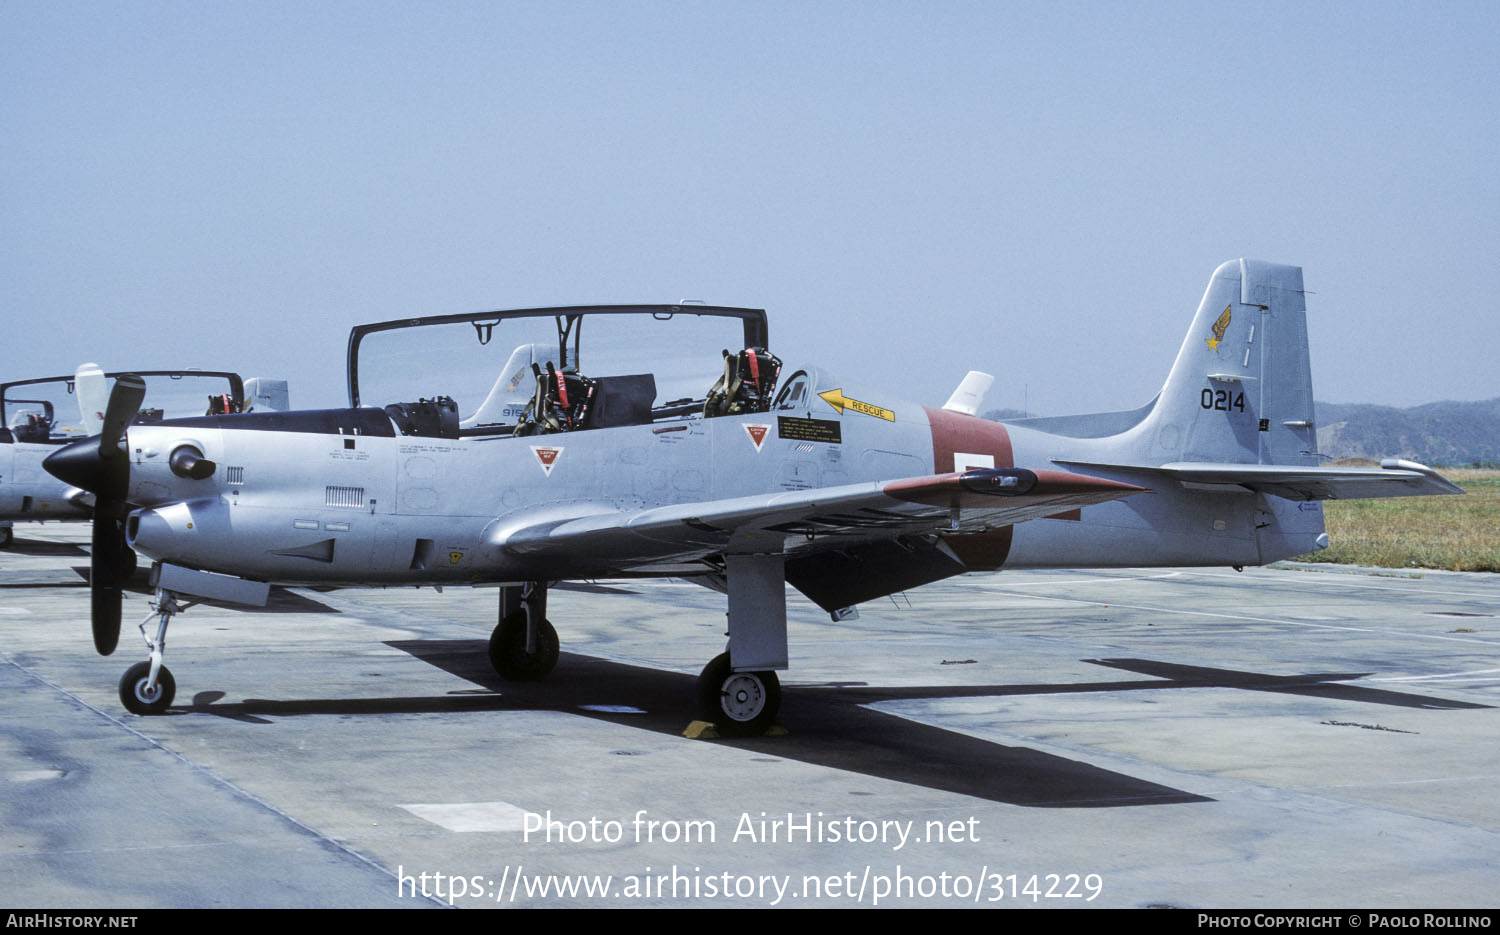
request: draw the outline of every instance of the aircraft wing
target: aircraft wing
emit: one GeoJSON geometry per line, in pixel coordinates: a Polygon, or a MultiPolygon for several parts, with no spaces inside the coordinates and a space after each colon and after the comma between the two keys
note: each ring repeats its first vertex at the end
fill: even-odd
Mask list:
{"type": "Polygon", "coordinates": [[[603,576],[641,566],[693,561],[724,552],[785,552],[790,556],[939,531],[968,532],[1014,524],[1143,492],[1144,487],[1067,472],[1002,468],[764,494],[633,511],[609,510],[577,504],[568,509],[572,515],[546,514],[547,507],[499,519],[486,533],[487,544],[517,558],[534,558],[556,575],[559,564],[580,575],[603,576]]]}
{"type": "Polygon", "coordinates": [[[1086,466],[1164,475],[1184,483],[1241,487],[1298,501],[1377,498],[1442,494],[1462,494],[1463,490],[1423,464],[1397,459],[1384,459],[1379,468],[1175,462],[1155,467],[1091,464],[1086,466]]]}

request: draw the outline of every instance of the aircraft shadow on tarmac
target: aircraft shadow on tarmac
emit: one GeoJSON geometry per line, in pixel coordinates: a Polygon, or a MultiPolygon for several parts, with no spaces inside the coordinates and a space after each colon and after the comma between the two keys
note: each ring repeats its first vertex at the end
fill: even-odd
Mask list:
{"type": "MultiPolygon", "coordinates": [[[[882,688],[847,684],[782,686],[788,735],[718,741],[755,752],[1015,805],[1035,807],[1099,807],[1206,802],[1210,799],[1044,752],[995,743],[877,711],[865,706],[878,701],[1220,687],[1295,694],[1415,708],[1476,708],[1485,706],[1379,689],[1329,683],[1357,678],[1366,673],[1325,673],[1279,676],[1169,664],[1140,659],[1085,660],[1089,662],[1154,676],[1148,680],[1064,684],[957,686],[882,688]]],[[[222,692],[201,692],[184,712],[207,713],[253,723],[268,723],[267,717],[318,714],[362,715],[550,709],[671,735],[682,733],[695,693],[696,677],[565,653],[547,682],[507,683],[492,672],[484,640],[408,640],[387,644],[488,690],[431,697],[278,701],[250,699],[240,703],[218,704],[222,692]]]]}
{"type": "Polygon", "coordinates": [[[87,556],[87,550],[78,544],[58,541],[29,539],[16,536],[6,550],[13,553],[31,556],[61,556],[70,557],[87,556]]]}
{"type": "MultiPolygon", "coordinates": [[[[273,586],[270,590],[266,606],[253,608],[256,613],[341,613],[341,611],[285,587],[273,586]]],[[[124,591],[148,597],[154,597],[155,589],[150,585],[149,568],[138,568],[125,582],[124,591]]],[[[196,602],[206,606],[245,612],[245,605],[207,599],[203,599],[196,602]]],[[[76,584],[70,581],[69,586],[88,587],[89,568],[85,566],[75,566],[71,569],[79,578],[76,584]]],[[[37,586],[58,587],[58,582],[48,581],[37,586]]]]}

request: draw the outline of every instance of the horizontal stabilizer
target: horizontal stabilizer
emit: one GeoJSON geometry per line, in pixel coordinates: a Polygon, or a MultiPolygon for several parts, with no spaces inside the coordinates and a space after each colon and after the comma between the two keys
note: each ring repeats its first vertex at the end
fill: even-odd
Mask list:
{"type": "Polygon", "coordinates": [[[1185,484],[1239,487],[1299,501],[1360,499],[1443,494],[1463,494],[1463,490],[1423,464],[1397,459],[1384,459],[1380,468],[1181,462],[1166,463],[1158,467],[1111,464],[1081,464],[1070,462],[1076,466],[1161,475],[1185,484]]]}

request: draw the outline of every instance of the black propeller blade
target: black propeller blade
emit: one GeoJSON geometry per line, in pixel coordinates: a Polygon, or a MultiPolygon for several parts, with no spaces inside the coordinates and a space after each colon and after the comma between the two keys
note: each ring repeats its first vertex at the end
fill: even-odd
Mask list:
{"type": "Polygon", "coordinates": [[[92,531],[92,546],[90,567],[91,624],[96,649],[102,655],[110,655],[117,647],[121,626],[123,585],[128,576],[123,567],[122,558],[125,548],[121,523],[116,517],[104,515],[100,507],[96,507],[92,531]]]}
{"type": "Polygon", "coordinates": [[[139,409],[147,390],[141,377],[127,374],[117,378],[111,391],[100,436],[96,442],[92,439],[73,443],[46,458],[43,466],[58,478],[95,494],[90,571],[92,629],[96,648],[101,655],[111,655],[119,641],[123,584],[132,570],[122,524],[128,511],[129,459],[119,442],[139,409]]]}

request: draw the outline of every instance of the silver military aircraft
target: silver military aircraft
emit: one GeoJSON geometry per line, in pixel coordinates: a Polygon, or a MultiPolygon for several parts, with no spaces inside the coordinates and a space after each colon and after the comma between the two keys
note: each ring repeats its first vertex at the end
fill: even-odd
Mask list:
{"type": "MultiPolygon", "coordinates": [[[[347,348],[351,408],[128,425],[140,389],[126,376],[116,380],[100,436],[71,444],[46,460],[49,472],[96,495],[96,521],[153,561],[154,611],[140,626],[150,658],[129,668],[119,686],[122,703],[137,714],[162,712],[176,689],[161,657],[168,621],[195,597],[264,604],[269,586],[496,585],[500,604],[488,655],[505,679],[541,679],[558,659],[558,636],[546,617],[548,585],[567,580],[649,576],[684,577],[727,593],[727,647],[699,676],[700,714],[728,734],[760,734],[774,721],[780,700],[776,671],[788,668],[785,587],[788,583],[836,617],[861,602],[966,572],[1009,568],[1257,565],[1326,547],[1321,500],[1462,492],[1425,466],[1395,460],[1367,469],[1321,466],[1317,451],[1300,268],[1239,259],[1216,269],[1160,394],[1136,410],[996,423],[973,415],[985,380],[971,374],[943,409],[902,402],[806,363],[773,355],[763,311],[689,304],[528,309],[399,320],[354,328],[347,348]]],[[[106,655],[117,645],[121,608],[113,536],[102,535],[92,555],[95,645],[106,655]]]]}
{"type": "MultiPolygon", "coordinates": [[[[103,372],[96,363],[81,364],[74,375],[15,381],[0,384],[0,548],[12,544],[14,522],[67,520],[88,521],[94,514],[92,493],[58,480],[43,470],[43,460],[62,446],[100,433],[112,381],[122,374],[103,372]]],[[[284,381],[248,381],[231,372],[191,370],[136,371],[146,383],[149,406],[130,417],[140,424],[213,411],[235,413],[254,408],[286,408],[284,381]]]]}

